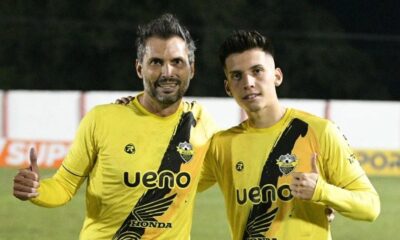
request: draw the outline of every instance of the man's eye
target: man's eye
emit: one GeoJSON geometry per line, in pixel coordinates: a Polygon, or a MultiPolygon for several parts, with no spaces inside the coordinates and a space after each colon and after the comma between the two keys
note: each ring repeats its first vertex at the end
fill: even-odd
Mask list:
{"type": "Polygon", "coordinates": [[[159,59],[154,59],[150,61],[150,64],[153,65],[161,65],[162,63],[163,62],[159,59]]]}
{"type": "Polygon", "coordinates": [[[232,74],[231,77],[233,80],[240,80],[241,78],[241,74],[239,73],[234,73],[236,74],[232,74]]]}
{"type": "Polygon", "coordinates": [[[260,74],[262,71],[262,69],[261,68],[258,68],[254,69],[253,73],[256,75],[260,74]]]}
{"type": "Polygon", "coordinates": [[[175,59],[171,62],[175,65],[178,65],[184,62],[180,59],[175,59]]]}

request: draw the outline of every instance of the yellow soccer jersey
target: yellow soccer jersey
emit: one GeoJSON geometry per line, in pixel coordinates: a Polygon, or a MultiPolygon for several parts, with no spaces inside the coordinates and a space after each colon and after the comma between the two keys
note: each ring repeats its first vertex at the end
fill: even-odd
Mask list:
{"type": "Polygon", "coordinates": [[[86,115],[81,123],[76,137],[66,158],[55,176],[41,182],[40,195],[31,201],[39,205],[51,207],[64,204],[73,196],[81,183],[87,178],[86,201],[86,215],[80,237],[82,239],[190,239],[193,206],[201,169],[210,138],[216,130],[216,126],[208,114],[196,103],[182,102],[177,112],[167,117],[159,117],[149,112],[140,105],[137,97],[127,106],[113,104],[98,106],[86,115]]]}
{"type": "Polygon", "coordinates": [[[379,197],[352,153],[346,140],[334,125],[328,121],[294,109],[287,109],[283,118],[273,126],[269,128],[258,129],[250,127],[246,121],[236,127],[217,133],[213,138],[205,160],[204,169],[199,185],[199,191],[204,190],[215,182],[219,184],[224,196],[228,219],[233,239],[283,240],[320,239],[331,239],[330,230],[325,211],[326,206],[330,206],[344,215],[356,219],[373,220],[379,212],[379,197]],[[307,201],[296,199],[292,196],[289,188],[292,172],[311,172],[311,156],[316,152],[318,156],[317,162],[320,174],[312,201],[307,201]]]}

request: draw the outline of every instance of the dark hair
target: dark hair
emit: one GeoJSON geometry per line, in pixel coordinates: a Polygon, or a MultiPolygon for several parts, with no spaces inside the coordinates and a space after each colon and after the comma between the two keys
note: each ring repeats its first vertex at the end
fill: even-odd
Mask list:
{"type": "Polygon", "coordinates": [[[220,47],[219,52],[219,58],[221,63],[224,68],[225,66],[225,61],[228,56],[235,53],[241,53],[247,50],[255,48],[261,48],[265,52],[271,54],[273,57],[273,49],[272,42],[267,38],[258,32],[256,31],[237,30],[232,33],[229,37],[227,37],[220,47]]]}
{"type": "Polygon", "coordinates": [[[178,19],[171,14],[167,13],[159,17],[144,25],[140,25],[138,28],[137,33],[136,45],[137,49],[137,59],[142,62],[145,52],[145,48],[147,39],[151,37],[158,37],[163,39],[167,39],[172,37],[177,36],[181,38],[186,42],[189,52],[189,62],[192,63],[194,62],[194,52],[196,48],[193,40],[188,29],[180,24],[178,19]]]}

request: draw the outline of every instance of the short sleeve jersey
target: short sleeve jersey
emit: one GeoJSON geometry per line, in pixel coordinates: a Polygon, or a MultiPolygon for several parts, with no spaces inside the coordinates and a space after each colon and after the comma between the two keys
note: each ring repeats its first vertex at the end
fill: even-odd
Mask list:
{"type": "Polygon", "coordinates": [[[335,125],[327,120],[293,109],[288,109],[280,121],[271,127],[259,129],[250,127],[247,121],[235,127],[215,134],[206,157],[202,179],[199,185],[199,190],[205,189],[214,182],[218,183],[224,195],[228,218],[233,240],[244,239],[282,240],[291,239],[330,239],[330,233],[325,211],[325,206],[314,202],[296,199],[291,195],[289,187],[292,172],[311,172],[311,156],[316,153],[321,177],[330,183],[340,187],[344,187],[365,173],[356,160],[346,140],[335,125]]]}
{"type": "Polygon", "coordinates": [[[166,117],[159,117],[149,112],[141,106],[137,97],[127,106],[113,104],[97,106],[85,116],[81,123],[75,139],[68,155],[62,164],[63,168],[73,175],[87,177],[86,204],[86,215],[80,237],[82,239],[190,239],[193,205],[201,168],[210,139],[216,128],[215,123],[199,104],[183,101],[176,113],[166,117]]]}

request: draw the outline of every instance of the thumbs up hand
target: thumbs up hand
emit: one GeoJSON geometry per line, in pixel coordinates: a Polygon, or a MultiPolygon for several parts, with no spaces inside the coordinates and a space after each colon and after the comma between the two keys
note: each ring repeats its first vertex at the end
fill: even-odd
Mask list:
{"type": "Polygon", "coordinates": [[[20,169],[16,176],[14,177],[13,190],[13,195],[17,198],[24,201],[39,196],[38,190],[39,186],[39,171],[37,163],[37,156],[34,148],[30,148],[30,167],[25,169],[20,169]]]}
{"type": "Polygon", "coordinates": [[[37,163],[37,155],[35,149],[32,147],[30,150],[30,166],[29,170],[33,171],[32,172],[36,173],[37,177],[38,180],[39,178],[39,169],[37,163]]]}
{"type": "Polygon", "coordinates": [[[315,153],[314,152],[311,158],[311,168],[312,168],[311,172],[307,173],[301,172],[296,172],[292,173],[292,182],[290,185],[291,192],[294,197],[304,200],[310,200],[312,197],[314,193],[317,182],[319,175],[317,163],[317,154],[315,153]]]}

